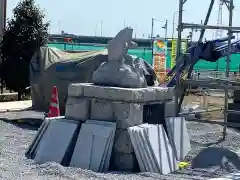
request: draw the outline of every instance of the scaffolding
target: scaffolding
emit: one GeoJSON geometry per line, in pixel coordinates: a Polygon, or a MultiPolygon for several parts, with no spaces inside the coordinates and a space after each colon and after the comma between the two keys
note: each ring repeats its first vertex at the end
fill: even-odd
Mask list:
{"type": "MultiPolygon", "coordinates": [[[[231,82],[227,79],[229,79],[230,65],[232,48],[231,45],[231,41],[233,33],[237,33],[240,31],[240,27],[233,27],[232,24],[233,11],[234,7],[233,0],[223,0],[224,4],[225,4],[229,11],[229,22],[228,26],[211,25],[207,25],[209,20],[209,19],[215,0],[210,0],[208,11],[205,18],[204,24],[200,24],[186,23],[183,22],[183,7],[187,0],[179,0],[179,5],[178,30],[177,53],[177,61],[181,54],[181,45],[182,33],[183,29],[190,29],[194,28],[201,29],[200,36],[198,42],[202,42],[204,35],[206,29],[222,29],[228,31],[228,51],[226,61],[226,79],[222,79],[194,80],[187,79],[184,83],[186,86],[190,84],[199,86],[204,87],[211,87],[224,89],[225,93],[224,104],[224,122],[212,121],[212,123],[221,124],[223,125],[223,137],[225,140],[226,134],[226,130],[228,125],[236,127],[240,127],[240,125],[235,123],[231,123],[227,122],[228,113],[240,114],[240,112],[232,110],[230,112],[228,109],[228,89],[235,90],[240,90],[240,82],[231,82]]],[[[179,104],[182,102],[179,102],[179,96],[178,89],[182,89],[183,85],[180,81],[180,64],[176,62],[176,81],[175,106],[176,110],[180,110],[179,109],[179,104]]],[[[178,116],[182,114],[178,112],[180,111],[176,111],[177,115],[178,116]]],[[[200,122],[206,122],[205,120],[200,122]]]]}

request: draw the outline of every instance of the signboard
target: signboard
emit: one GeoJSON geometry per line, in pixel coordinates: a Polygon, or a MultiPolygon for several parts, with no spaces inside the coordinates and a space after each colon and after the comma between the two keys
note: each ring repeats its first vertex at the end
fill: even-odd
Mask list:
{"type": "MultiPolygon", "coordinates": [[[[173,68],[175,66],[176,62],[177,44],[177,39],[173,39],[172,41],[172,45],[171,49],[172,47],[171,54],[171,68],[173,68]]],[[[181,43],[181,52],[184,53],[186,52],[187,48],[187,40],[183,40],[181,43]]]]}
{"type": "Polygon", "coordinates": [[[181,43],[181,49],[182,53],[185,53],[187,50],[187,40],[183,40],[181,43]]]}
{"type": "Polygon", "coordinates": [[[167,56],[167,40],[161,39],[157,39],[153,41],[153,66],[154,70],[158,76],[160,81],[160,83],[164,83],[164,80],[166,75],[166,71],[167,67],[166,68],[167,56]]]}
{"type": "Polygon", "coordinates": [[[176,52],[177,40],[175,39],[172,40],[171,56],[171,69],[175,66],[176,62],[176,52]]]}

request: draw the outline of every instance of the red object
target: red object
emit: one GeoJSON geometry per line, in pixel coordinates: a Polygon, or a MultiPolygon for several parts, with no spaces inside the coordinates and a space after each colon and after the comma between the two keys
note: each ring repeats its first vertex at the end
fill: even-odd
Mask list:
{"type": "Polygon", "coordinates": [[[72,42],[72,38],[64,38],[64,41],[68,43],[71,43],[72,42]]]}
{"type": "Polygon", "coordinates": [[[58,91],[56,86],[53,86],[52,91],[52,96],[49,109],[48,117],[55,117],[60,116],[59,102],[58,97],[58,91]]]}

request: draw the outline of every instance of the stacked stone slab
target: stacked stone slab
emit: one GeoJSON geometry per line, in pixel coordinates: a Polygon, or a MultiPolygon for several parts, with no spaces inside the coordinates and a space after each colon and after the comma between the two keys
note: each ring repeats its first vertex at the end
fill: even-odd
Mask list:
{"type": "Polygon", "coordinates": [[[111,163],[111,167],[113,170],[126,171],[134,171],[138,167],[134,152],[127,129],[129,127],[139,125],[143,123],[143,106],[147,104],[154,103],[162,103],[163,101],[167,101],[172,100],[174,92],[172,88],[153,87],[145,88],[124,88],[114,87],[98,86],[88,83],[69,84],[68,93],[68,97],[65,114],[66,118],[74,119],[83,121],[83,122],[89,119],[96,120],[112,122],[117,122],[117,128],[112,152],[111,163]]]}

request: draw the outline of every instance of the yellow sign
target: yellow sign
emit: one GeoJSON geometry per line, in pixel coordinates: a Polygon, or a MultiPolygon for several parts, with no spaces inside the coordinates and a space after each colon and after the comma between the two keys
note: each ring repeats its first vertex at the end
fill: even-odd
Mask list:
{"type": "Polygon", "coordinates": [[[182,53],[185,53],[187,50],[187,40],[183,40],[181,43],[181,49],[182,53]]]}
{"type": "MultiPolygon", "coordinates": [[[[176,62],[176,55],[177,51],[176,53],[177,49],[176,48],[177,44],[177,40],[175,39],[173,39],[172,42],[171,58],[171,68],[173,68],[175,66],[176,62]]],[[[184,53],[186,52],[187,48],[187,40],[183,40],[181,43],[181,52],[184,53]]]]}
{"type": "MultiPolygon", "coordinates": [[[[185,69],[180,75],[180,80],[186,80],[187,78],[188,73],[188,69],[185,69]]],[[[173,72],[172,75],[167,75],[164,80],[165,82],[169,82],[171,78],[172,79],[175,75],[177,73],[173,72]]]]}
{"type": "Polygon", "coordinates": [[[174,38],[172,41],[172,45],[171,58],[171,68],[173,68],[175,66],[176,62],[176,46],[177,42],[174,38]]]}

